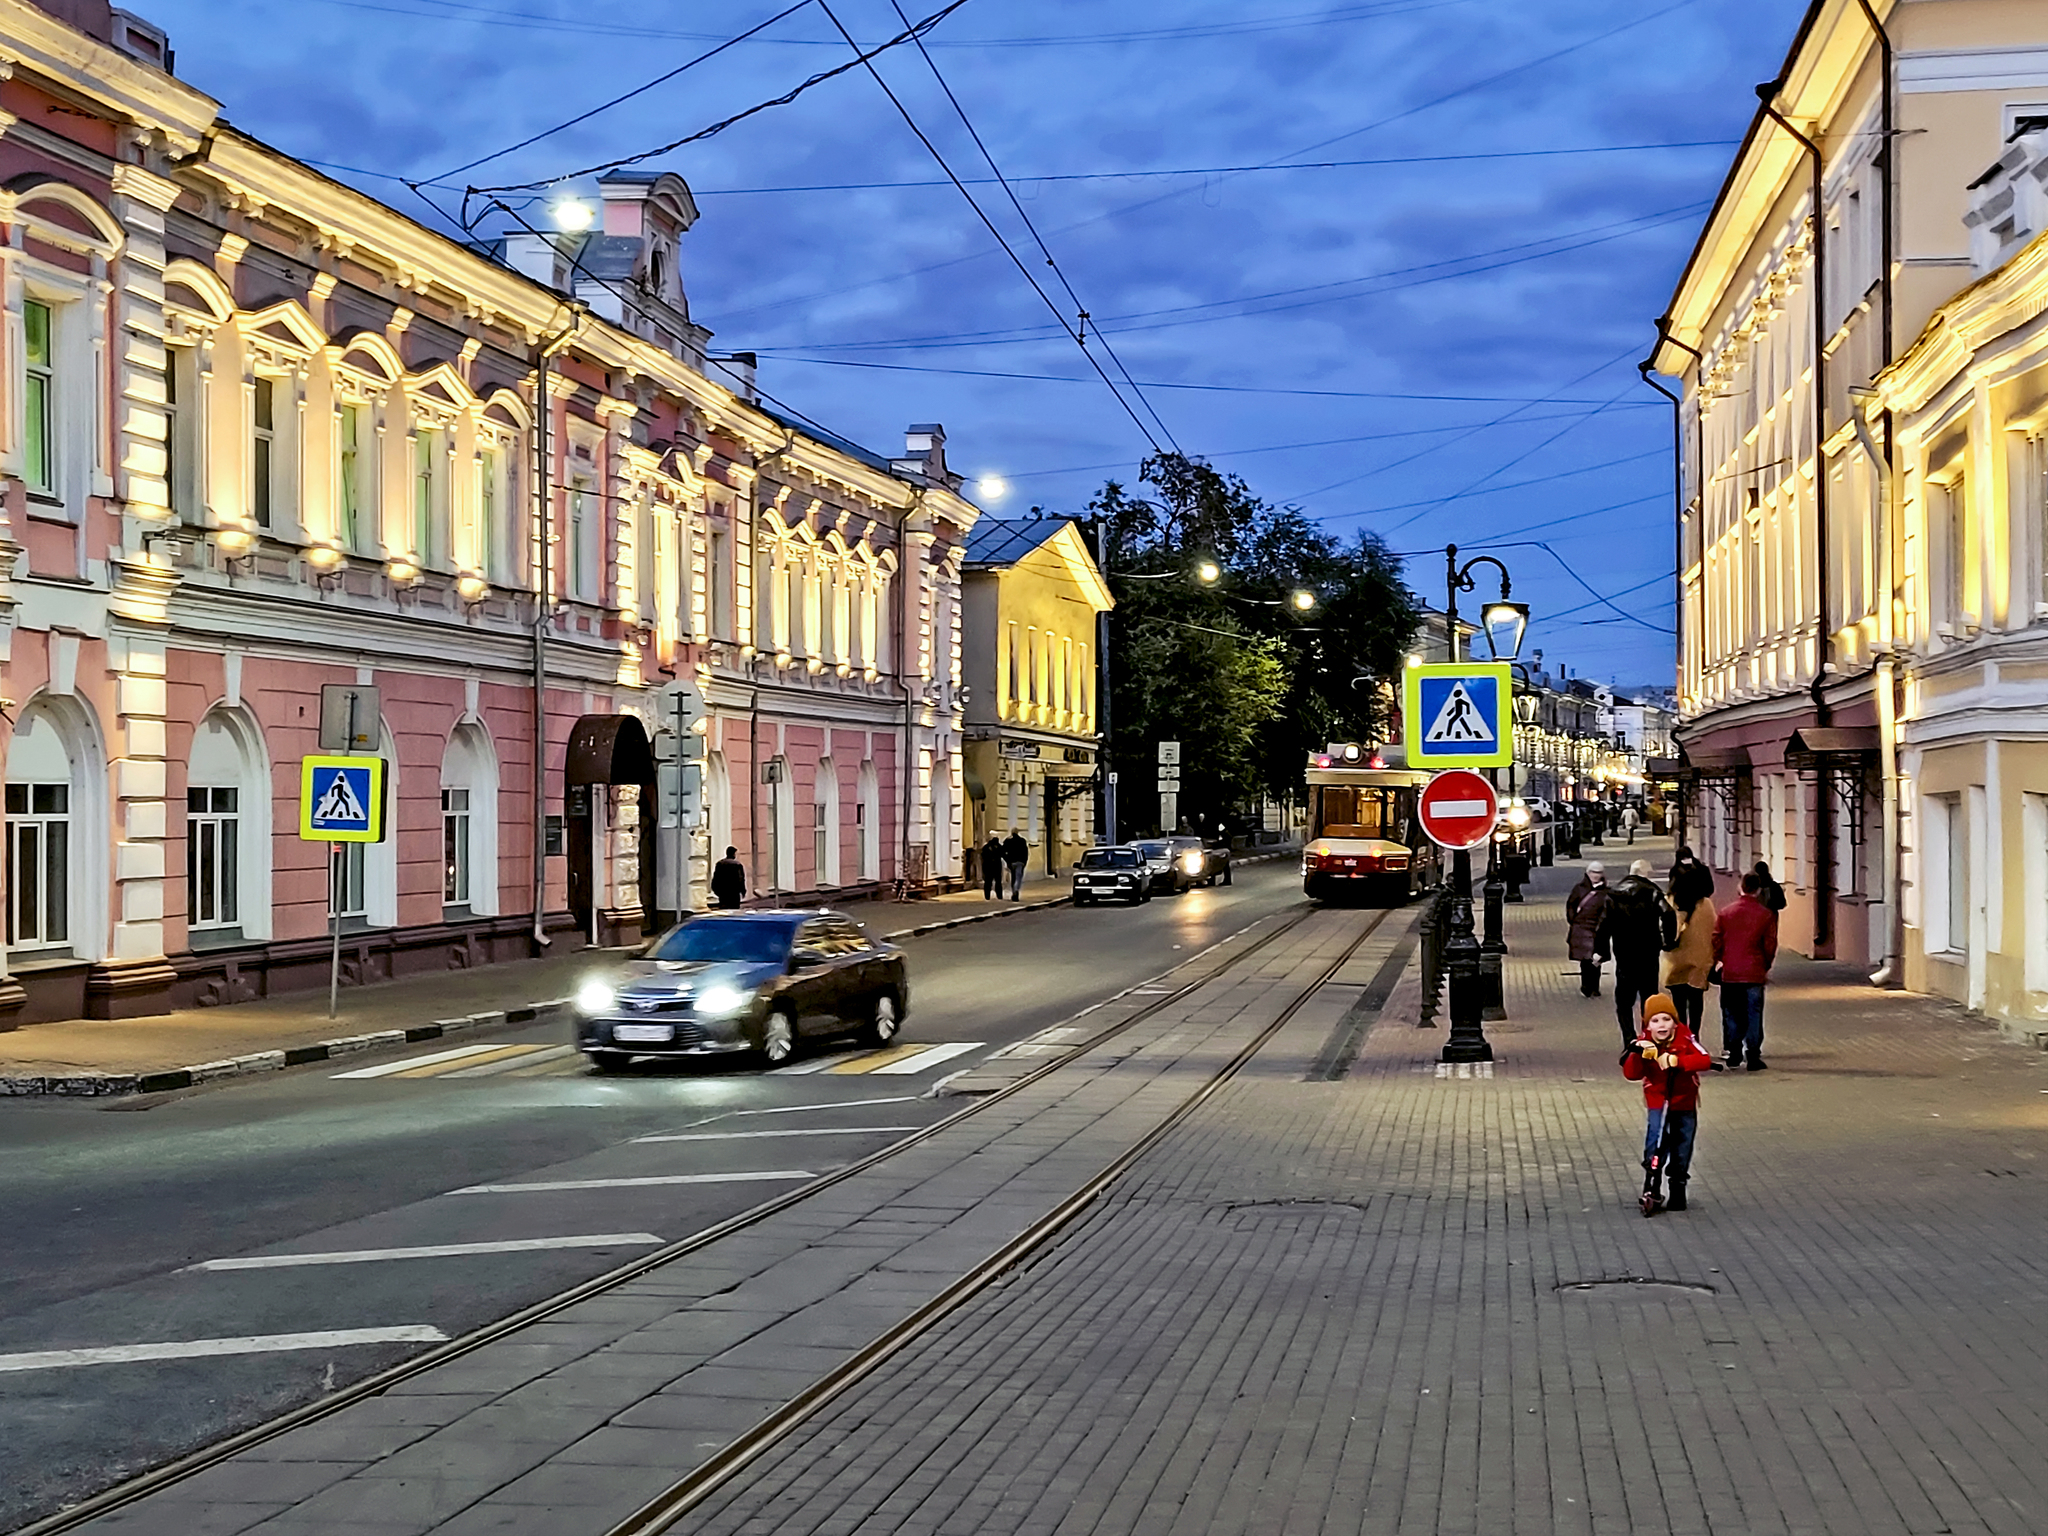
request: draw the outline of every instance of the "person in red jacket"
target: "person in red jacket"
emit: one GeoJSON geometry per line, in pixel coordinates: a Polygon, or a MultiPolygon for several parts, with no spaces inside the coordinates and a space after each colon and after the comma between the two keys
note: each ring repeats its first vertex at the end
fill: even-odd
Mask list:
{"type": "Polygon", "coordinates": [[[1720,995],[1726,1065],[1732,1069],[1745,1058],[1751,1072],[1766,1070],[1761,1054],[1765,988],[1778,946],[1778,914],[1765,903],[1764,877],[1753,871],[1742,877],[1741,894],[1717,915],[1713,939],[1713,957],[1721,979],[1720,995]]]}
{"type": "MultiPolygon", "coordinates": [[[[1672,1142],[1668,1164],[1669,1198],[1660,1208],[1684,1212],[1697,1129],[1700,1073],[1710,1070],[1713,1061],[1679,1020],[1676,1005],[1668,995],[1657,993],[1644,1002],[1642,1031],[1621,1058],[1622,1072],[1630,1081],[1642,1081],[1647,1117],[1644,1153],[1645,1170],[1662,1143],[1667,1116],[1671,1120],[1672,1142]]],[[[1649,1202],[1646,1193],[1645,1214],[1653,1214],[1659,1207],[1649,1202]]]]}

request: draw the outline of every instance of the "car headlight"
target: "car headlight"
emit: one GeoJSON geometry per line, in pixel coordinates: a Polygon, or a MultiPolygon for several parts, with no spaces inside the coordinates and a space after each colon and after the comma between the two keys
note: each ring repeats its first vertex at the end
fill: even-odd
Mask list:
{"type": "Polygon", "coordinates": [[[574,997],[574,1006],[587,1016],[609,1011],[617,1001],[616,988],[599,978],[590,978],[580,985],[574,997]]]}
{"type": "Polygon", "coordinates": [[[748,1002],[748,995],[737,988],[726,984],[715,984],[700,991],[695,998],[695,1010],[702,1017],[726,1017],[741,1010],[748,1002]]]}
{"type": "Polygon", "coordinates": [[[1184,872],[1191,874],[1200,873],[1204,866],[1204,857],[1200,853],[1190,852],[1183,856],[1181,863],[1184,872]]]}

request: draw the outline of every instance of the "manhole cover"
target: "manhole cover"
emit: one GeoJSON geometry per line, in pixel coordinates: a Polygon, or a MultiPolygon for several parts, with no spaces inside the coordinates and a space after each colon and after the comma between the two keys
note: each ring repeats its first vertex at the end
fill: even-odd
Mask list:
{"type": "Polygon", "coordinates": [[[1554,1289],[1560,1293],[1617,1295],[1698,1294],[1717,1295],[1717,1287],[1710,1284],[1645,1276],[1619,1276],[1557,1283],[1554,1289]]]}

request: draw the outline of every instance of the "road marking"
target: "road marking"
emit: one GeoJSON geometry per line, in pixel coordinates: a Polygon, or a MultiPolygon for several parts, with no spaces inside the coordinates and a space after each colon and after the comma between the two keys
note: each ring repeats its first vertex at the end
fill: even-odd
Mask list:
{"type": "Polygon", "coordinates": [[[1443,1062],[1435,1063],[1435,1077],[1439,1080],[1471,1080],[1475,1078],[1490,1080],[1494,1077],[1494,1063],[1486,1061],[1476,1063],[1464,1062],[1454,1064],[1443,1062]]]}
{"type": "Polygon", "coordinates": [[[486,1060],[480,1065],[461,1064],[444,1074],[452,1078],[473,1078],[493,1076],[517,1071],[537,1073],[560,1065],[581,1067],[581,1063],[565,1060],[579,1054],[575,1045],[517,1047],[503,1060],[486,1060]]]}
{"type": "Polygon", "coordinates": [[[937,1045],[914,1044],[897,1046],[827,1069],[836,1074],[845,1075],[859,1074],[908,1075],[922,1072],[956,1056],[981,1048],[982,1042],[957,1042],[937,1045]]]}
{"type": "Polygon", "coordinates": [[[792,1182],[813,1180],[817,1175],[805,1170],[768,1170],[753,1172],[718,1173],[534,1182],[510,1184],[468,1186],[450,1192],[457,1195],[522,1193],[773,1181],[792,1182]]]}
{"type": "Polygon", "coordinates": [[[635,1232],[526,1239],[218,1259],[186,1266],[188,1270],[209,1272],[350,1264],[398,1260],[570,1249],[658,1246],[664,1240],[652,1233],[635,1232]]]}
{"type": "Polygon", "coordinates": [[[436,1064],[499,1050],[503,1047],[486,1044],[472,1044],[390,1063],[333,1074],[336,1079],[356,1080],[381,1078],[436,1064]]]}
{"type": "Polygon", "coordinates": [[[446,1334],[427,1324],[355,1329],[53,1350],[0,1355],[0,1373],[84,1366],[190,1359],[222,1356],[323,1349],[373,1344],[446,1342],[446,1334]]]}
{"type": "Polygon", "coordinates": [[[909,1133],[923,1128],[911,1126],[856,1126],[852,1127],[806,1128],[715,1133],[679,1133],[646,1135],[632,1139],[636,1143],[681,1143],[819,1136],[894,1133],[909,1133]]]}
{"type": "Polygon", "coordinates": [[[870,1052],[863,1052],[851,1055],[842,1051],[818,1056],[807,1060],[769,1069],[777,1076],[809,1075],[843,1066],[855,1061],[866,1059],[870,1052]]]}
{"type": "Polygon", "coordinates": [[[1055,1027],[1043,1031],[1026,1039],[993,1052],[990,1061],[1037,1056],[1056,1051],[1069,1053],[1077,1048],[1077,1039],[1085,1032],[1077,1027],[1055,1027]]]}
{"type": "Polygon", "coordinates": [[[479,1047],[468,1057],[452,1062],[422,1063],[407,1071],[394,1075],[409,1079],[449,1076],[469,1076],[485,1065],[526,1059],[547,1047],[530,1044],[490,1047],[479,1047]]]}

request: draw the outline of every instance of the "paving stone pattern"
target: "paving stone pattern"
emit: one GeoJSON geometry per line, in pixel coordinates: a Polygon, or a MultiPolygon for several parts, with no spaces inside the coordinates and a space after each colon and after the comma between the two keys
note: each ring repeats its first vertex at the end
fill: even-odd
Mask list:
{"type": "Polygon", "coordinates": [[[1056,1246],[926,1334],[676,1527],[694,1533],[849,1536],[853,1533],[1686,1533],[2030,1533],[2048,1530],[2048,1348],[2034,1322],[2045,1298],[2045,1061],[1952,1009],[1862,986],[1848,969],[1785,960],[1768,1007],[1770,1072],[1715,1075],[1706,1088],[1691,1212],[1644,1220],[1636,1211],[1642,1119],[1639,1091],[1619,1078],[1611,999],[1582,1000],[1562,943],[1561,894],[1578,869],[1560,865],[1507,917],[1509,1021],[1489,1028],[1500,1058],[1492,1078],[1435,1077],[1441,1030],[1416,1030],[1412,977],[1391,996],[1357,1063],[1341,1082],[1303,1081],[1329,1034],[1306,1010],[1244,1075],[1159,1144],[1056,1246]]]}
{"type": "MultiPolygon", "coordinates": [[[[1208,978],[1196,991],[1008,1098],[990,1103],[927,1140],[675,1262],[246,1452],[80,1528],[97,1536],[235,1536],[408,1536],[433,1530],[453,1536],[597,1536],[1000,1250],[1154,1129],[1360,938],[1371,922],[1365,913],[1318,913],[1252,955],[1246,950],[1271,924],[1195,960],[1160,987],[1208,978]]],[[[1302,1016],[1326,1033],[1361,989],[1392,938],[1374,934],[1302,1016]]],[[[1109,1025],[1158,1002],[1157,989],[1141,989],[1089,1015],[1090,1024],[1109,1025]]]]}

